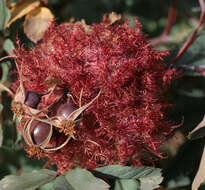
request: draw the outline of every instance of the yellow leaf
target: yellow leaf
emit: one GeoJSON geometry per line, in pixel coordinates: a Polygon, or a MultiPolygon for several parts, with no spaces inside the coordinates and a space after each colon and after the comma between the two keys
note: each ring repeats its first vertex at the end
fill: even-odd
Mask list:
{"type": "Polygon", "coordinates": [[[40,1],[38,0],[21,0],[13,6],[11,10],[11,17],[7,25],[8,28],[14,21],[15,21],[20,18],[21,18],[27,14],[31,11],[38,7],[39,7],[40,3],[40,1]]]}
{"type": "Polygon", "coordinates": [[[32,41],[36,43],[37,41],[41,40],[44,34],[44,33],[47,29],[51,23],[53,21],[54,17],[50,10],[48,8],[44,7],[40,7],[37,9],[35,9],[28,14],[27,15],[24,22],[24,31],[28,38],[32,41]]]}

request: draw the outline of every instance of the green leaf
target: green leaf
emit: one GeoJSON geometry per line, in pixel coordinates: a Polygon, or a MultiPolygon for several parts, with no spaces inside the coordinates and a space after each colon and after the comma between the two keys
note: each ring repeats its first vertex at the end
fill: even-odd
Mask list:
{"type": "Polygon", "coordinates": [[[20,176],[13,175],[9,175],[3,178],[0,182],[0,190],[33,190],[43,185],[48,183],[53,180],[54,180],[57,174],[55,171],[44,169],[40,169],[42,170],[35,171],[28,173],[24,173],[20,176]]]}
{"type": "Polygon", "coordinates": [[[0,31],[4,29],[5,29],[6,26],[10,18],[10,11],[6,6],[6,2],[5,0],[1,0],[0,3],[0,31]]]}
{"type": "MultiPolygon", "coordinates": [[[[190,76],[199,76],[200,74],[196,72],[194,72],[194,67],[199,66],[205,66],[205,32],[201,30],[200,35],[194,42],[186,51],[180,58],[176,63],[176,65],[177,65],[185,69],[185,70],[184,74],[190,76]]],[[[171,56],[171,57],[175,57],[175,56],[182,44],[180,44],[176,50],[174,50],[172,55],[171,56]]]]}
{"type": "Polygon", "coordinates": [[[135,180],[131,179],[122,179],[120,180],[116,180],[114,190],[139,190],[139,182],[135,180]]]}
{"type": "Polygon", "coordinates": [[[179,60],[180,63],[188,65],[191,64],[191,65],[195,65],[199,66],[200,65],[204,65],[205,63],[205,32],[201,32],[199,37],[196,40],[187,50],[184,54],[179,60]]]}
{"type": "Polygon", "coordinates": [[[13,53],[14,48],[15,48],[13,43],[10,39],[6,39],[3,44],[3,49],[8,53],[6,54],[12,55],[13,53]]]}
{"type": "Polygon", "coordinates": [[[104,174],[113,176],[114,177],[122,179],[137,179],[143,177],[145,177],[151,175],[156,172],[159,172],[160,174],[161,169],[157,168],[149,167],[138,167],[138,168],[126,166],[116,165],[111,165],[109,166],[101,167],[96,169],[96,171],[98,171],[104,174]]]}
{"type": "Polygon", "coordinates": [[[65,177],[68,182],[72,187],[73,189],[71,190],[86,190],[84,189],[93,190],[107,190],[109,189],[109,185],[102,180],[98,178],[97,178],[90,172],[84,169],[77,168],[72,170],[68,172],[67,172],[65,177]]]}
{"type": "Polygon", "coordinates": [[[8,81],[9,67],[10,67],[9,64],[10,66],[10,61],[4,61],[6,62],[1,62],[2,74],[2,76],[0,82],[3,83],[7,81],[8,81]]]}
{"type": "Polygon", "coordinates": [[[107,166],[99,168],[96,169],[96,171],[103,173],[103,174],[118,178],[119,179],[136,179],[140,181],[140,189],[143,190],[151,190],[155,188],[162,182],[161,169],[157,168],[149,167],[140,167],[136,168],[132,167],[117,165],[110,165],[112,166],[107,166]]]}
{"type": "Polygon", "coordinates": [[[53,188],[53,181],[51,181],[51,182],[44,185],[37,189],[38,190],[57,190],[53,188]]]}
{"type": "Polygon", "coordinates": [[[62,175],[58,177],[57,177],[55,181],[54,182],[54,186],[56,190],[74,190],[74,189],[68,182],[65,177],[66,176],[62,176],[62,175]]]}
{"type": "Polygon", "coordinates": [[[140,184],[140,190],[152,190],[158,188],[160,183],[162,182],[163,178],[161,175],[161,169],[157,169],[153,171],[153,172],[146,176],[142,177],[139,178],[140,184]]]}

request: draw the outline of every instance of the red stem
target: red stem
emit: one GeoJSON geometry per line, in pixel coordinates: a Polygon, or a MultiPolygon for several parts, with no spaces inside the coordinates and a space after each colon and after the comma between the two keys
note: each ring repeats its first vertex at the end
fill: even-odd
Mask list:
{"type": "Polygon", "coordinates": [[[155,45],[162,42],[166,41],[166,39],[172,28],[176,20],[177,12],[177,1],[179,0],[173,0],[170,8],[169,9],[168,17],[167,22],[167,24],[162,33],[160,36],[151,40],[150,41],[151,44],[154,45],[155,45]]]}
{"type": "Polygon", "coordinates": [[[176,56],[171,63],[173,64],[174,63],[183,55],[190,46],[196,39],[198,36],[198,31],[201,27],[203,22],[203,20],[205,16],[205,5],[204,0],[199,0],[199,2],[201,9],[200,19],[198,24],[195,30],[194,30],[192,34],[183,45],[176,56]]]}

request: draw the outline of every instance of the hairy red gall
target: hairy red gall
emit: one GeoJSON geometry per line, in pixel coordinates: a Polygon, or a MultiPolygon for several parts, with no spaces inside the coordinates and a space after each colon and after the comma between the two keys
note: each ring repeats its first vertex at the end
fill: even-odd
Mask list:
{"type": "MultiPolygon", "coordinates": [[[[152,162],[153,155],[161,156],[157,149],[163,142],[166,135],[170,134],[173,129],[172,125],[167,120],[166,111],[170,106],[164,95],[173,79],[174,70],[170,70],[163,62],[163,58],[168,55],[167,51],[160,52],[151,47],[140,30],[140,25],[136,19],[134,28],[130,27],[128,23],[120,18],[114,19],[105,15],[101,23],[88,26],[83,22],[67,23],[57,25],[53,23],[45,34],[43,40],[34,47],[25,50],[19,43],[14,51],[17,67],[22,68],[23,86],[26,92],[31,91],[39,94],[48,93],[41,97],[40,111],[49,106],[51,112],[42,112],[38,114],[32,112],[29,117],[24,112],[22,121],[18,126],[30,148],[26,149],[30,154],[43,151],[48,158],[50,163],[56,163],[59,173],[63,173],[68,170],[77,166],[92,169],[99,166],[111,164],[118,164],[138,166],[143,164],[144,160],[152,162]],[[45,140],[35,140],[30,131],[33,120],[44,122],[51,126],[44,130],[50,133],[45,140]],[[58,102],[62,102],[58,110],[51,110],[58,102]],[[62,101],[62,96],[67,93],[66,101],[62,101]]],[[[17,81],[13,83],[12,89],[18,94],[18,85],[21,81],[21,75],[19,75],[17,81]]],[[[28,104],[25,96],[20,96],[25,98],[21,103],[35,107],[35,103],[28,104]]]]}

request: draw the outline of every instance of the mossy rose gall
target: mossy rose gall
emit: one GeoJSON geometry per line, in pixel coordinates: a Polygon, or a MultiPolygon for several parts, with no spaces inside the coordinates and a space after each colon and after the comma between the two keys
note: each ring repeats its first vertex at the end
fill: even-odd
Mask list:
{"type": "MultiPolygon", "coordinates": [[[[140,31],[140,26],[137,20],[135,20],[135,27],[131,28],[127,22],[117,18],[104,16],[102,23],[87,26],[84,22],[70,23],[66,23],[58,25],[52,24],[45,34],[43,40],[34,47],[26,49],[19,44],[14,52],[16,57],[15,61],[18,67],[23,69],[21,70],[23,85],[26,91],[45,95],[41,97],[41,102],[38,108],[39,110],[49,107],[48,112],[43,112],[39,115],[34,114],[34,119],[42,117],[46,117],[46,122],[54,127],[54,132],[45,147],[43,142],[47,142],[47,138],[37,139],[34,134],[30,136],[30,130],[25,131],[26,114],[24,114],[21,122],[18,126],[18,130],[23,131],[22,134],[29,133],[29,138],[34,140],[33,144],[43,144],[41,151],[35,153],[41,157],[46,156],[50,159],[48,164],[56,164],[59,173],[63,173],[68,170],[76,166],[92,169],[99,166],[119,163],[117,164],[140,166],[144,160],[152,162],[153,155],[160,155],[157,150],[160,145],[164,141],[164,137],[172,132],[172,127],[166,117],[166,109],[170,106],[166,101],[164,94],[169,86],[172,79],[173,70],[169,70],[163,62],[163,57],[167,55],[167,51],[161,52],[157,51],[150,46],[145,37],[140,31]],[[49,151],[49,147],[60,147],[58,150],[54,148],[49,151]],[[68,137],[70,137],[68,142],[64,143],[68,137]],[[70,125],[73,121],[75,125],[70,125]],[[57,108],[62,109],[57,111],[57,108]]],[[[28,146],[26,149],[30,155],[36,150],[32,146],[28,146]]],[[[16,92],[19,82],[19,76],[12,88],[16,92]]],[[[49,133],[49,126],[45,124],[45,134],[49,133]]]]}

